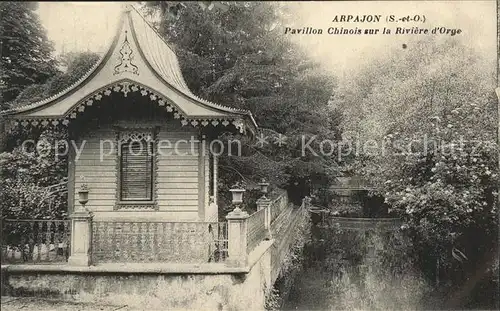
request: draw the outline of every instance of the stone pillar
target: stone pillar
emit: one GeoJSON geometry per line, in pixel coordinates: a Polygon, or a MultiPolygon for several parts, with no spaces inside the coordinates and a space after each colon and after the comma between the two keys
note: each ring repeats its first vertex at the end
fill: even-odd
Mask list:
{"type": "Polygon", "coordinates": [[[238,207],[226,216],[228,223],[228,253],[227,266],[235,266],[242,267],[247,265],[248,258],[247,253],[247,220],[249,216],[247,212],[241,211],[238,207]]]}
{"type": "Polygon", "coordinates": [[[68,260],[68,265],[81,266],[88,266],[91,264],[92,224],[92,220],[93,216],[91,212],[85,211],[77,211],[70,216],[71,222],[71,237],[70,256],[68,260]]]}

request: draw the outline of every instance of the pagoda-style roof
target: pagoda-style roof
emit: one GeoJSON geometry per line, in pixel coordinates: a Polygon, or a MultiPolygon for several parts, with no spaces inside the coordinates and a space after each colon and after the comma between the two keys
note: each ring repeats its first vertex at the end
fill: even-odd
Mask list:
{"type": "Polygon", "coordinates": [[[257,126],[251,112],[224,106],[202,99],[191,92],[184,79],[175,53],[158,33],[132,5],[127,5],[123,13],[116,33],[107,51],[95,65],[78,81],[64,90],[44,100],[11,109],[2,113],[8,119],[12,120],[12,125],[22,124],[36,126],[55,125],[62,124],[67,125],[89,106],[96,104],[104,97],[109,95],[113,92],[121,92],[126,97],[129,93],[137,92],[162,106],[184,125],[197,126],[215,126],[219,125],[228,126],[233,125],[242,133],[249,129],[253,134],[257,126]]]}

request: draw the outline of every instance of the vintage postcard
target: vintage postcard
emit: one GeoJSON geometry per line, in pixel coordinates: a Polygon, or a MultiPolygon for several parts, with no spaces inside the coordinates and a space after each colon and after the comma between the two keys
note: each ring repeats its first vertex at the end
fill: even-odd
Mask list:
{"type": "Polygon", "coordinates": [[[499,173],[499,1],[252,1],[0,2],[1,73],[0,78],[0,120],[1,310],[496,310],[500,309],[498,188],[499,173]]]}

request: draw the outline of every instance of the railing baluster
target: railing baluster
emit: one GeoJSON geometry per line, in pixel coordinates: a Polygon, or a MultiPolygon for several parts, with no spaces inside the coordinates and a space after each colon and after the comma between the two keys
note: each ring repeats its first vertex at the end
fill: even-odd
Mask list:
{"type": "Polygon", "coordinates": [[[119,241],[120,241],[119,247],[120,249],[119,255],[120,253],[120,259],[124,261],[126,261],[127,257],[127,251],[126,253],[128,236],[127,229],[127,222],[121,222],[120,225],[121,229],[119,241]]]}
{"type": "Polygon", "coordinates": [[[29,223],[30,231],[31,235],[30,233],[31,238],[28,241],[28,253],[27,255],[25,254],[26,248],[25,242],[21,245],[22,251],[23,261],[26,261],[26,259],[35,261],[34,255],[34,251],[36,243],[35,230],[35,222],[31,222],[29,223]]]}
{"type": "Polygon", "coordinates": [[[71,243],[70,242],[70,222],[68,221],[64,221],[63,225],[64,229],[63,235],[64,239],[63,244],[64,245],[65,259],[68,260],[70,252],[71,243]]]}
{"type": "Polygon", "coordinates": [[[143,257],[143,249],[144,249],[143,245],[144,241],[143,230],[143,223],[141,222],[139,223],[138,224],[138,233],[137,235],[138,239],[137,240],[138,244],[137,253],[138,261],[141,261],[143,257]]]}
{"type": "Polygon", "coordinates": [[[42,234],[43,230],[42,229],[43,224],[42,222],[38,222],[38,226],[37,235],[38,244],[37,249],[38,247],[37,261],[41,261],[41,257],[42,245],[43,242],[42,237],[43,239],[42,234]]]}
{"type": "Polygon", "coordinates": [[[110,230],[109,228],[111,236],[110,241],[110,249],[109,247],[110,253],[110,259],[114,261],[116,260],[116,252],[117,248],[116,243],[116,231],[117,223],[115,222],[109,222],[111,223],[107,223],[111,226],[110,230]]]}
{"type": "Polygon", "coordinates": [[[2,249],[0,255],[5,262],[16,262],[16,261],[37,263],[42,262],[46,262],[67,261],[65,254],[60,255],[59,244],[66,239],[65,237],[68,233],[67,229],[69,221],[63,220],[5,219],[2,235],[2,249]]]}
{"type": "Polygon", "coordinates": [[[137,253],[136,253],[138,241],[138,224],[134,222],[131,226],[130,248],[129,251],[131,260],[134,261],[137,259],[137,253]]]}
{"type": "Polygon", "coordinates": [[[101,242],[103,246],[103,251],[101,256],[103,261],[108,261],[110,258],[110,254],[109,254],[111,249],[110,238],[110,226],[109,222],[105,221],[104,223],[103,221],[103,237],[101,242]]]}
{"type": "Polygon", "coordinates": [[[93,245],[92,246],[93,249],[92,254],[92,262],[97,263],[98,263],[100,259],[100,255],[102,251],[101,238],[101,222],[94,222],[92,226],[92,235],[93,233],[92,241],[93,245]]]}
{"type": "Polygon", "coordinates": [[[166,259],[172,256],[178,257],[178,251],[176,243],[173,241],[177,240],[178,232],[179,231],[177,223],[168,223],[167,230],[167,241],[168,245],[166,249],[171,249],[171,253],[166,255],[166,259]]]}
{"type": "MultiPolygon", "coordinates": [[[[189,227],[187,223],[183,223],[182,225],[182,229],[181,242],[179,246],[179,249],[181,245],[185,245],[186,248],[190,247],[190,251],[191,251],[192,245],[189,245],[189,233],[190,235],[189,227]]],[[[183,262],[185,260],[184,256],[186,256],[185,253],[182,252],[180,258],[183,262]]]]}
{"type": "Polygon", "coordinates": [[[145,229],[144,238],[143,253],[143,257],[146,262],[150,260],[150,224],[149,222],[144,224],[144,231],[145,229]]]}
{"type": "Polygon", "coordinates": [[[51,239],[52,237],[51,233],[52,221],[47,221],[49,222],[46,222],[47,229],[45,238],[47,251],[46,256],[46,260],[49,261],[50,261],[51,245],[51,239]]]}
{"type": "Polygon", "coordinates": [[[164,234],[163,229],[163,223],[157,223],[156,233],[157,235],[156,239],[155,252],[155,261],[160,261],[161,259],[161,255],[163,248],[163,238],[164,234]]]}
{"type": "Polygon", "coordinates": [[[168,246],[168,239],[167,232],[168,228],[167,227],[167,223],[163,222],[165,223],[162,223],[162,231],[161,242],[162,240],[161,246],[161,250],[159,260],[165,260],[166,258],[165,254],[168,246]]]}
{"type": "Polygon", "coordinates": [[[132,256],[131,250],[133,246],[133,223],[127,222],[127,233],[126,246],[124,251],[127,255],[126,256],[127,260],[129,260],[133,257],[132,256]]]}
{"type": "Polygon", "coordinates": [[[57,221],[54,224],[54,240],[55,256],[55,260],[57,260],[60,256],[60,251],[63,249],[59,247],[60,245],[60,240],[61,236],[59,231],[60,231],[62,223],[57,221]]]}
{"type": "Polygon", "coordinates": [[[110,253],[110,261],[116,261],[121,259],[120,254],[121,247],[120,246],[120,230],[121,226],[120,222],[108,222],[108,226],[110,226],[109,231],[111,236],[110,237],[110,246],[109,250],[106,251],[110,253]]]}
{"type": "MultiPolygon", "coordinates": [[[[125,222],[94,221],[92,232],[92,261],[97,264],[104,262],[161,262],[196,263],[219,262],[224,260],[227,255],[227,224],[214,222],[125,222]]],[[[52,262],[60,260],[67,260],[67,251],[69,247],[69,233],[70,222],[66,220],[24,220],[17,223],[13,221],[4,225],[4,232],[10,232],[5,227],[12,226],[13,233],[18,235],[17,241],[3,235],[1,252],[2,260],[14,261],[18,260],[38,262],[52,262]],[[11,245],[19,246],[15,251],[11,245]],[[61,254],[61,250],[66,253],[61,254]]],[[[254,221],[249,221],[249,226],[254,228],[253,241],[261,242],[259,234],[263,219],[259,214],[254,215],[254,221]]]]}
{"type": "Polygon", "coordinates": [[[152,232],[153,236],[152,238],[151,253],[151,261],[157,261],[157,257],[158,241],[158,222],[157,224],[156,222],[152,224],[153,226],[152,232]]]}

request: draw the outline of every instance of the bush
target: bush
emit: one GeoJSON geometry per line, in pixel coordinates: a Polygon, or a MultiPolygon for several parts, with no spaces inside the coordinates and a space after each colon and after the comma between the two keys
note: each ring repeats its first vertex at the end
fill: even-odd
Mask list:
{"type": "Polygon", "coordinates": [[[13,152],[5,152],[0,154],[0,162],[3,184],[0,190],[0,205],[2,213],[2,218],[27,219],[59,219],[67,216],[67,198],[66,183],[67,162],[65,158],[55,159],[55,141],[66,138],[65,134],[48,130],[43,132],[35,143],[39,141],[45,142],[47,152],[41,152],[42,148],[37,151],[32,147],[23,152],[21,147],[14,148],[13,152]]]}

